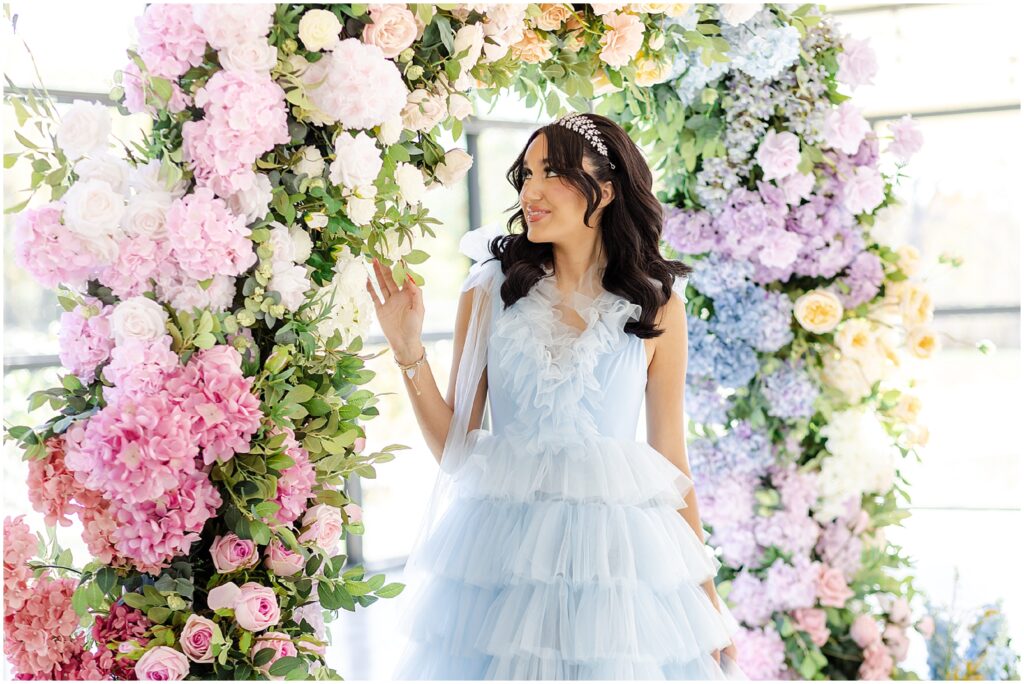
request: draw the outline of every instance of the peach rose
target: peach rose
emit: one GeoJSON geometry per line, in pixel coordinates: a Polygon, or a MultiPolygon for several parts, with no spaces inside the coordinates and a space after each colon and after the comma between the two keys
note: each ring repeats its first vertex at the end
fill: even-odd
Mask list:
{"type": "Polygon", "coordinates": [[[511,46],[512,53],[516,57],[527,63],[539,63],[550,59],[552,55],[550,42],[544,37],[536,31],[532,30],[525,31],[521,40],[511,46]]]}
{"type": "Polygon", "coordinates": [[[922,359],[929,359],[941,346],[937,337],[931,329],[925,326],[918,326],[911,329],[907,335],[907,345],[908,349],[913,356],[922,359]]]}
{"type": "Polygon", "coordinates": [[[639,50],[643,42],[644,30],[643,24],[637,16],[631,14],[611,13],[604,17],[604,23],[610,28],[599,40],[602,49],[599,55],[600,59],[611,66],[619,67],[624,66],[630,62],[639,50]]]}
{"type": "Polygon", "coordinates": [[[255,566],[259,560],[257,545],[251,540],[243,540],[232,532],[222,536],[218,535],[214,540],[210,550],[214,565],[218,573],[228,573],[255,566]]]}
{"type": "Polygon", "coordinates": [[[844,355],[854,358],[865,358],[877,354],[876,341],[870,322],[865,319],[851,319],[844,322],[836,334],[835,341],[840,350],[844,355]]]}
{"type": "Polygon", "coordinates": [[[820,647],[826,643],[830,635],[830,631],[827,625],[827,614],[825,610],[817,608],[799,608],[792,612],[796,629],[808,633],[815,644],[820,647]]]}
{"type": "Polygon", "coordinates": [[[198,663],[212,663],[214,659],[212,648],[215,635],[219,635],[219,628],[212,620],[192,613],[187,620],[180,635],[179,642],[185,655],[191,660],[198,663]]]}
{"type": "Polygon", "coordinates": [[[660,83],[667,79],[671,72],[672,64],[664,60],[657,60],[649,58],[644,58],[639,61],[636,68],[635,82],[638,86],[647,87],[660,83]]]}
{"type": "Polygon", "coordinates": [[[238,595],[235,600],[235,620],[244,629],[254,632],[261,631],[280,622],[280,609],[273,588],[265,587],[255,582],[247,582],[240,587],[238,595]]]}
{"type": "Polygon", "coordinates": [[[364,43],[375,45],[380,48],[386,57],[395,58],[416,40],[418,30],[416,20],[412,12],[403,5],[397,4],[376,4],[368,6],[372,22],[364,27],[361,39],[364,43]]]}
{"type": "Polygon", "coordinates": [[[548,31],[553,31],[559,29],[564,21],[574,14],[571,9],[563,4],[556,4],[542,3],[538,6],[541,10],[541,14],[533,19],[533,23],[536,28],[548,31]]]}

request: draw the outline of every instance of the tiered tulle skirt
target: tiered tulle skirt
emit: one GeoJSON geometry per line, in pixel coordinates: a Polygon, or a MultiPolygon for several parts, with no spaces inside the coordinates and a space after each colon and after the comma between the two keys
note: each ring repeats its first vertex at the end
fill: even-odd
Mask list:
{"type": "Polygon", "coordinates": [[[400,679],[724,679],[722,670],[710,654],[728,645],[738,625],[724,606],[719,613],[700,584],[715,576],[719,563],[678,512],[693,481],[646,443],[595,436],[523,439],[480,431],[471,456],[457,474],[458,496],[407,568],[411,592],[400,626],[411,640],[394,673],[400,679]]]}

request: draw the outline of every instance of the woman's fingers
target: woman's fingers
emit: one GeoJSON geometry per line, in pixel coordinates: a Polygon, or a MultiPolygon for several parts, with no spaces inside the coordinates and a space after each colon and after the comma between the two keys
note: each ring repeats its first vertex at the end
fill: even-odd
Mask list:
{"type": "Polygon", "coordinates": [[[378,311],[382,304],[373,286],[369,276],[367,276],[366,283],[366,288],[370,295],[372,301],[375,307],[378,311]]]}
{"type": "Polygon", "coordinates": [[[375,270],[378,276],[378,281],[380,282],[382,291],[385,293],[385,301],[392,296],[399,290],[390,270],[386,268],[375,257],[374,262],[375,270]]]}

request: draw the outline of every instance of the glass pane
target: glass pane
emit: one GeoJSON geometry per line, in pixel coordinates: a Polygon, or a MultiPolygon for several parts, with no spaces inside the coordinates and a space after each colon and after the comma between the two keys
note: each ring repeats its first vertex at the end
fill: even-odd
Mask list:
{"type": "Polygon", "coordinates": [[[515,188],[506,180],[506,175],[513,162],[522,150],[533,129],[519,129],[499,127],[487,127],[479,136],[479,173],[481,215],[484,223],[499,222],[504,225],[513,212],[508,210],[518,199],[515,188]]]}

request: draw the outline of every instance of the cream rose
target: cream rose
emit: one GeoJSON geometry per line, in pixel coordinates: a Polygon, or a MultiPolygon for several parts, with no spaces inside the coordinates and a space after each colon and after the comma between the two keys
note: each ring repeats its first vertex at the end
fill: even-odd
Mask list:
{"type": "Polygon", "coordinates": [[[441,122],[447,112],[444,99],[440,98],[421,88],[417,88],[410,93],[407,99],[407,103],[403,108],[401,112],[404,127],[416,131],[428,131],[441,122]]]}
{"type": "Polygon", "coordinates": [[[232,212],[246,218],[246,222],[251,224],[265,217],[268,213],[270,204],[273,198],[273,190],[271,181],[266,174],[256,173],[254,181],[247,189],[240,190],[229,197],[227,202],[232,212]]]}
{"type": "Polygon", "coordinates": [[[78,100],[74,100],[70,108],[61,118],[61,122],[56,135],[56,142],[69,160],[76,160],[84,156],[102,151],[107,146],[111,128],[111,119],[109,109],[100,103],[78,100]]]}
{"type": "Polygon", "coordinates": [[[453,43],[454,54],[458,54],[464,50],[468,50],[468,54],[459,60],[462,73],[466,73],[476,65],[480,58],[484,43],[484,34],[483,27],[479,24],[466,24],[457,31],[453,43]]]}
{"type": "Polygon", "coordinates": [[[908,244],[904,244],[897,248],[898,260],[898,266],[901,271],[910,278],[914,276],[920,271],[920,253],[916,248],[908,244]]]}
{"type": "Polygon", "coordinates": [[[107,152],[99,152],[89,157],[80,159],[74,166],[74,170],[79,178],[79,182],[86,180],[100,180],[108,183],[113,190],[121,195],[128,192],[129,186],[128,182],[131,171],[130,165],[123,159],[107,152]]]}
{"type": "Polygon", "coordinates": [[[730,3],[720,5],[719,10],[723,20],[727,23],[734,26],[741,24],[749,20],[762,9],[764,3],[730,3]]]}
{"type": "Polygon", "coordinates": [[[322,154],[316,146],[308,145],[301,148],[299,159],[292,167],[293,171],[297,174],[304,174],[310,178],[320,177],[325,169],[325,163],[322,154]]]}
{"type": "Polygon", "coordinates": [[[395,180],[399,186],[400,190],[399,196],[409,207],[421,202],[426,193],[425,179],[419,168],[414,165],[405,162],[401,162],[397,165],[394,175],[395,180]]]}
{"type": "Polygon", "coordinates": [[[293,226],[289,228],[289,233],[292,243],[293,258],[296,263],[304,263],[310,258],[313,246],[312,239],[307,231],[297,226],[293,226]]]}
{"type": "Polygon", "coordinates": [[[354,196],[348,200],[347,211],[348,216],[356,225],[363,226],[368,225],[372,220],[376,214],[376,200],[372,197],[362,197],[354,196]]]}
{"type": "Polygon", "coordinates": [[[913,356],[922,359],[929,359],[941,347],[938,339],[934,332],[929,328],[925,326],[917,326],[908,331],[906,344],[908,349],[913,356]]]}
{"type": "Polygon", "coordinates": [[[851,357],[862,358],[877,354],[877,344],[870,322],[864,319],[851,319],[846,321],[838,331],[835,340],[838,347],[843,354],[851,357]]]}
{"type": "Polygon", "coordinates": [[[807,330],[816,334],[822,334],[832,331],[842,319],[844,309],[839,299],[832,291],[817,289],[801,295],[794,304],[794,314],[799,324],[807,330]]]}
{"type": "Polygon", "coordinates": [[[158,240],[166,235],[166,214],[174,199],[170,193],[160,191],[139,193],[130,199],[121,221],[121,226],[126,236],[130,237],[139,236],[146,236],[158,240]]]}
{"type": "Polygon", "coordinates": [[[899,307],[905,326],[911,328],[923,325],[931,321],[934,313],[932,298],[929,292],[916,284],[903,281],[903,286],[899,291],[899,307]]]}
{"type": "Polygon", "coordinates": [[[448,107],[450,115],[457,120],[463,120],[473,113],[473,108],[472,103],[469,98],[462,94],[457,92],[449,95],[448,102],[448,107]]]}
{"type": "Polygon", "coordinates": [[[644,58],[637,63],[636,70],[635,81],[638,86],[647,87],[665,81],[671,73],[671,63],[667,61],[648,58],[644,58]]]}
{"type": "Polygon", "coordinates": [[[364,27],[361,39],[364,43],[379,47],[387,58],[395,58],[415,41],[417,36],[417,26],[413,13],[403,5],[395,4],[370,5],[370,12],[371,22],[364,27]]]}
{"type": "Polygon", "coordinates": [[[436,176],[441,183],[446,187],[452,187],[456,184],[461,181],[473,164],[473,158],[466,151],[459,148],[454,148],[447,151],[443,162],[437,165],[434,170],[436,176]]]}
{"type": "Polygon", "coordinates": [[[163,307],[153,300],[142,296],[134,296],[117,304],[111,316],[111,324],[116,343],[120,344],[130,338],[145,340],[154,340],[164,336],[167,332],[166,327],[168,316],[163,307]]]}
{"type": "Polygon", "coordinates": [[[541,3],[539,6],[541,14],[532,20],[535,27],[546,31],[554,31],[560,28],[562,24],[572,13],[571,9],[564,4],[554,3],[541,3]]]}
{"type": "Polygon", "coordinates": [[[64,214],[65,222],[72,232],[87,238],[96,238],[115,235],[125,211],[125,200],[123,195],[114,191],[110,184],[101,180],[93,179],[75,182],[64,196],[65,206],[64,214]]]}
{"type": "Polygon", "coordinates": [[[305,12],[299,23],[299,37],[306,49],[314,52],[332,48],[340,42],[341,23],[332,12],[322,9],[312,9],[305,12]]]}
{"type": "Polygon", "coordinates": [[[403,120],[400,115],[389,118],[380,125],[378,137],[384,145],[392,145],[398,142],[404,129],[403,120]]]}
{"type": "Polygon", "coordinates": [[[279,293],[281,297],[281,304],[289,311],[295,311],[305,302],[305,293],[310,289],[311,285],[305,266],[292,263],[275,263],[273,276],[268,283],[268,289],[279,293]]]}
{"type": "Polygon", "coordinates": [[[259,38],[239,43],[233,44],[218,52],[220,63],[224,69],[236,72],[263,73],[269,73],[277,63],[278,53],[277,48],[271,45],[264,39],[259,38]]]}
{"type": "Polygon", "coordinates": [[[918,419],[918,417],[923,405],[921,400],[918,396],[907,393],[901,394],[898,404],[890,411],[892,416],[906,423],[915,423],[918,419]]]}

